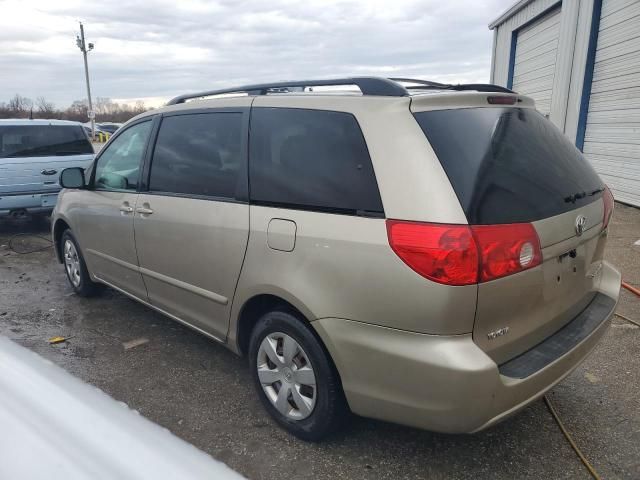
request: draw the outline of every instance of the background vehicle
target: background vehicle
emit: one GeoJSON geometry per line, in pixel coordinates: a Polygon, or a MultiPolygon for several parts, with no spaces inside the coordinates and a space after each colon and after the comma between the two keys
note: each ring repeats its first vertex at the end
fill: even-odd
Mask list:
{"type": "Polygon", "coordinates": [[[63,169],[69,167],[87,168],[94,158],[94,151],[80,123],[58,120],[0,120],[0,215],[32,213],[48,213],[53,209],[60,189],[58,178],[63,169]]]}
{"type": "Polygon", "coordinates": [[[123,124],[117,123],[101,123],[95,125],[102,131],[111,134],[115,133],[122,125],[123,124]]]}
{"type": "Polygon", "coordinates": [[[29,479],[46,478],[63,478],[70,480],[127,478],[140,480],[165,478],[189,480],[207,478],[226,480],[240,480],[244,477],[135,412],[110,397],[95,387],[85,384],[59,367],[0,335],[0,420],[3,427],[0,433],[0,477],[29,479]]]}
{"type": "Polygon", "coordinates": [[[104,283],[248,356],[259,398],[278,423],[303,439],[318,439],[339,425],[347,406],[357,414],[443,432],[472,432],[488,427],[536,399],[570,372],[592,350],[605,331],[619,296],[620,274],[602,258],[614,199],[590,166],[560,132],[534,109],[533,100],[495,85],[446,85],[417,80],[357,78],[253,86],[177,97],[167,107],[136,117],[116,133],[86,179],[78,169],[65,170],[61,179],[68,188],[55,212],[53,237],[73,288],[81,295],[93,294],[96,282],[104,283]],[[286,93],[290,87],[357,85],[363,94],[286,93]],[[236,92],[250,95],[184,103],[189,99],[236,92]]]}
{"type": "MultiPolygon", "coordinates": [[[[82,124],[84,129],[86,132],[89,138],[91,138],[92,132],[90,123],[86,123],[82,124]]],[[[95,124],[95,130],[96,134],[101,133],[110,134],[112,133],[105,130],[104,130],[98,125],[100,124],[95,124]]]]}

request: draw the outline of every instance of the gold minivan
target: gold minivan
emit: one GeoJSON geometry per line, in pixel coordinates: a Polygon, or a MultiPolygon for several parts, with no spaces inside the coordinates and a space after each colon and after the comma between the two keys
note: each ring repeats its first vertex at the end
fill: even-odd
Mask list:
{"type": "Polygon", "coordinates": [[[348,412],[440,432],[476,432],[500,421],[535,400],[570,373],[590,353],[605,332],[618,300],[621,276],[603,257],[614,198],[583,156],[552,123],[535,110],[533,100],[496,85],[449,85],[417,80],[367,77],[248,86],[179,96],[164,107],[135,117],[115,133],[88,170],[68,169],[61,174],[62,191],[53,215],[53,240],[72,287],[80,295],[94,294],[98,284],[105,284],[248,357],[256,389],[265,408],[282,427],[305,440],[318,440],[337,427],[348,412]]]}

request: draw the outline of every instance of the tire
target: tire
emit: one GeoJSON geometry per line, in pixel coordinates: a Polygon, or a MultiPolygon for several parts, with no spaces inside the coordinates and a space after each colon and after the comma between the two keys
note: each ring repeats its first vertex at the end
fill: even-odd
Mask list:
{"type": "Polygon", "coordinates": [[[68,281],[77,295],[84,297],[89,297],[95,295],[98,291],[99,285],[92,281],[88,272],[85,261],[77,241],[69,229],[63,232],[60,242],[63,263],[68,281]]]}
{"type": "Polygon", "coordinates": [[[318,441],[336,430],[343,422],[348,413],[348,409],[337,370],[323,346],[303,320],[290,313],[282,311],[274,311],[266,314],[259,319],[253,330],[249,347],[249,358],[251,372],[258,395],[264,407],[280,426],[297,437],[307,441],[318,441]],[[297,345],[293,350],[292,362],[287,362],[284,343],[291,347],[291,342],[284,337],[292,339],[297,345]],[[311,378],[307,368],[311,369],[315,383],[315,389],[308,383],[311,378]],[[279,404],[283,387],[288,400],[279,404]],[[271,359],[275,353],[281,362],[278,366],[271,359]],[[268,345],[275,346],[274,350],[269,350],[268,345]],[[293,365],[291,369],[287,370],[287,365],[293,365]]]}

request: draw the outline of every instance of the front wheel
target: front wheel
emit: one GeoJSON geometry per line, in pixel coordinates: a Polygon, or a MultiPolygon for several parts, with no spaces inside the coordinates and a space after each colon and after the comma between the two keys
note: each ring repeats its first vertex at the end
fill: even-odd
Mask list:
{"type": "Polygon", "coordinates": [[[251,371],[258,394],[265,408],[276,421],[289,432],[304,440],[317,441],[338,428],[347,411],[346,403],[338,374],[324,348],[304,321],[287,312],[275,311],[266,314],[260,319],[254,329],[250,343],[249,354],[251,371]]]}
{"type": "Polygon", "coordinates": [[[61,237],[61,248],[63,261],[67,278],[74,291],[79,295],[85,297],[91,296],[95,294],[98,288],[97,284],[91,280],[83,257],[78,244],[70,230],[65,230],[61,237]]]}

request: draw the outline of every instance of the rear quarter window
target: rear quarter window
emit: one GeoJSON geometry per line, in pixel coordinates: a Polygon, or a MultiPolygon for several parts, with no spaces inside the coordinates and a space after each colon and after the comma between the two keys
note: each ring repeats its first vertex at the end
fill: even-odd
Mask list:
{"type": "Polygon", "coordinates": [[[456,193],[469,222],[473,224],[490,224],[530,222],[564,213],[594,201],[601,196],[603,183],[578,149],[548,120],[535,110],[526,108],[485,108],[475,108],[431,111],[415,113],[415,118],[432,146],[456,193]]]}
{"type": "Polygon", "coordinates": [[[383,215],[383,209],[373,169],[364,138],[355,117],[348,113],[317,110],[257,107],[252,110],[250,129],[250,157],[249,164],[251,201],[258,204],[348,214],[368,214],[376,216],[383,215]]]}

